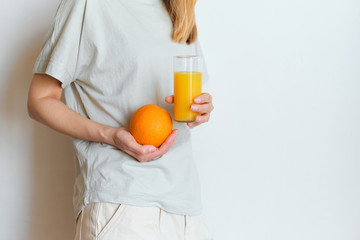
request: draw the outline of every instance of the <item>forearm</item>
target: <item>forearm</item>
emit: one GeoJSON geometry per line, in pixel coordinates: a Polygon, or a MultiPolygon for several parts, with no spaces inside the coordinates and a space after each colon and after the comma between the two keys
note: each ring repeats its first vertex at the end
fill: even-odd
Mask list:
{"type": "Polygon", "coordinates": [[[57,131],[62,133],[73,137],[90,141],[101,142],[109,144],[114,145],[113,138],[116,128],[111,127],[98,123],[87,118],[79,114],[68,107],[62,102],[55,98],[47,96],[39,99],[33,100],[29,105],[29,113],[32,118],[44,124],[57,131]]]}
{"type": "Polygon", "coordinates": [[[28,110],[30,117],[42,123],[59,132],[77,138],[97,142],[103,142],[114,146],[128,154],[141,162],[144,162],[161,156],[167,152],[174,142],[176,134],[176,130],[173,131],[159,148],[155,148],[154,146],[138,144],[134,138],[128,130],[124,128],[116,128],[104,125],[82,116],[65,105],[61,100],[62,91],[61,82],[51,76],[44,74],[35,74],[29,90],[28,101],[28,110]]]}

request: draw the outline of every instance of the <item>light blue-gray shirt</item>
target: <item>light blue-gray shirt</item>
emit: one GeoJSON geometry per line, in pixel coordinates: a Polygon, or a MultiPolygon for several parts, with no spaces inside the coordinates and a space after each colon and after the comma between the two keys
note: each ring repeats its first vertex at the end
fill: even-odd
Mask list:
{"type": "MultiPolygon", "coordinates": [[[[42,73],[50,75],[62,82],[66,103],[70,108],[85,117],[100,123],[115,127],[128,127],[130,118],[135,110],[146,104],[155,104],[167,110],[173,118],[173,106],[164,102],[164,97],[173,94],[173,70],[172,65],[173,55],[202,55],[198,41],[191,45],[175,43],[171,39],[172,24],[167,12],[160,0],[63,0],[45,39],[43,47],[34,68],[34,73],[42,73]]],[[[190,130],[185,124],[174,122],[174,128],[178,129],[178,134],[172,148],[161,158],[144,163],[140,162],[113,146],[98,142],[94,142],[73,138],[73,143],[76,155],[76,178],[74,188],[74,205],[76,218],[87,204],[94,202],[108,202],[121,203],[139,206],[156,206],[173,213],[185,215],[197,215],[201,213],[200,185],[195,164],[193,159],[190,130]]],[[[207,79],[206,69],[203,78],[207,79]]]]}

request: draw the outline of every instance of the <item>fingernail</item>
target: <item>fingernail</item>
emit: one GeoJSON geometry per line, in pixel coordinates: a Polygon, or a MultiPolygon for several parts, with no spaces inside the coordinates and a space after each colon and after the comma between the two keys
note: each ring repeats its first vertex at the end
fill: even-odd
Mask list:
{"type": "Polygon", "coordinates": [[[199,110],[197,109],[199,108],[193,105],[191,107],[192,112],[193,111],[199,110]]]}
{"type": "Polygon", "coordinates": [[[199,122],[201,121],[201,117],[200,116],[196,116],[196,121],[199,122]]]}
{"type": "Polygon", "coordinates": [[[154,147],[153,147],[149,149],[149,153],[155,152],[156,148],[154,147]]]}
{"type": "Polygon", "coordinates": [[[196,103],[200,103],[200,99],[199,98],[195,98],[194,101],[196,103]]]}

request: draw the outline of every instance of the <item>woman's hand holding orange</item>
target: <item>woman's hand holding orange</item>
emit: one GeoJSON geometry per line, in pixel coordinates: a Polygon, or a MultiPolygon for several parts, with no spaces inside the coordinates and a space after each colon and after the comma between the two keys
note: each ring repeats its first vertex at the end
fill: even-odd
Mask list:
{"type": "Polygon", "coordinates": [[[113,128],[112,136],[110,144],[116,147],[125,152],[140,162],[146,162],[153,159],[160,157],[166,153],[170,149],[174,142],[178,130],[172,130],[171,134],[167,138],[161,146],[157,148],[151,145],[142,145],[138,144],[134,138],[128,130],[124,128],[113,128]]]}
{"type": "MultiPolygon", "coordinates": [[[[203,93],[203,94],[199,96],[194,99],[195,104],[191,104],[191,111],[196,112],[201,114],[197,116],[196,117],[194,122],[187,123],[188,126],[192,128],[201,124],[209,121],[210,117],[210,113],[213,111],[214,107],[212,103],[212,96],[208,93],[203,93]]],[[[172,104],[174,103],[174,96],[172,95],[173,96],[168,96],[164,99],[167,103],[172,104]]]]}

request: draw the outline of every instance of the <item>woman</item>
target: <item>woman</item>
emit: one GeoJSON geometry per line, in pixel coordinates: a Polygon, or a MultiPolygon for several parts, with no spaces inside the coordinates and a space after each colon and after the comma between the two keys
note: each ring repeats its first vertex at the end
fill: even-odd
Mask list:
{"type": "MultiPolygon", "coordinates": [[[[201,217],[201,205],[199,185],[197,173],[192,157],[190,128],[208,121],[213,107],[210,94],[205,93],[198,97],[192,107],[193,111],[201,113],[193,123],[183,124],[174,122],[174,130],[159,148],[148,145],[139,145],[127,130],[133,111],[146,104],[157,104],[173,114],[173,96],[167,96],[172,93],[172,57],[176,55],[200,55],[201,51],[197,38],[194,10],[196,0],[62,0],[34,68],[34,75],[29,92],[28,104],[29,116],[62,133],[72,136],[77,162],[77,173],[74,189],[74,205],[77,222],[76,239],[140,239],[144,240],[161,239],[175,240],[179,239],[198,240],[212,239],[201,217]],[[63,90],[66,104],[60,101],[63,90]]],[[[204,82],[208,76],[205,70],[204,82]]]]}

